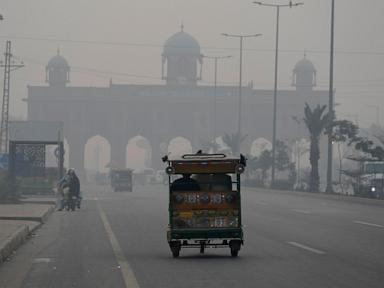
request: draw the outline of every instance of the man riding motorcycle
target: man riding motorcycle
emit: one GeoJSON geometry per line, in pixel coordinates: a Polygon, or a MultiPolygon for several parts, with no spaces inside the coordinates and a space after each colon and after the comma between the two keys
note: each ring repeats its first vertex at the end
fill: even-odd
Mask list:
{"type": "Polygon", "coordinates": [[[72,209],[70,210],[75,210],[75,207],[80,208],[81,204],[80,187],[80,183],[79,179],[76,174],[74,168],[69,168],[65,176],[59,181],[58,185],[58,189],[62,191],[63,191],[63,196],[58,210],[61,211],[66,205],[67,210],[72,209]]]}

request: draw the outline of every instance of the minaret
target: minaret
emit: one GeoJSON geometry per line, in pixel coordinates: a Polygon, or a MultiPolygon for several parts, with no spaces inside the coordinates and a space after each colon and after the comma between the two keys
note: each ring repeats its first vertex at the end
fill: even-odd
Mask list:
{"type": "Polygon", "coordinates": [[[171,36],[165,43],[162,58],[162,78],[166,80],[166,85],[197,85],[197,81],[201,79],[202,64],[203,62],[199,43],[190,35],[184,31],[184,25],[181,23],[181,30],[177,33],[171,36]],[[165,65],[166,67],[166,75],[164,75],[165,65]]]}
{"type": "Polygon", "coordinates": [[[306,58],[306,54],[304,52],[304,58],[297,62],[293,71],[292,84],[292,86],[296,87],[297,90],[302,89],[309,90],[313,90],[313,87],[317,86],[316,85],[316,70],[312,62],[310,61],[306,58]]]}
{"type": "Polygon", "coordinates": [[[58,48],[57,53],[57,55],[51,58],[48,63],[46,67],[46,82],[49,83],[49,86],[54,87],[65,87],[68,82],[69,84],[70,78],[69,79],[70,68],[65,58],[60,55],[60,51],[58,48]]]}

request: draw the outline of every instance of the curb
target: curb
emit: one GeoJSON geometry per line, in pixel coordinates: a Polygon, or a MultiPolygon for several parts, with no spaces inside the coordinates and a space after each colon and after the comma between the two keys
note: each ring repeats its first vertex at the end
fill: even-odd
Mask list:
{"type": "Polygon", "coordinates": [[[5,243],[0,246],[0,263],[4,263],[13,252],[14,251],[25,242],[27,238],[30,233],[29,229],[27,225],[25,225],[21,227],[9,237],[5,243]]]}

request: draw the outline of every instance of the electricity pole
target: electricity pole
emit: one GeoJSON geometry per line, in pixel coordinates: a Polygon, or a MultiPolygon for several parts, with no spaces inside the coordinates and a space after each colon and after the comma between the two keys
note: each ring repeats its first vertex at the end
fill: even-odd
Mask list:
{"type": "Polygon", "coordinates": [[[8,132],[9,110],[10,84],[10,72],[19,68],[24,67],[24,64],[17,64],[11,63],[12,54],[11,53],[11,42],[7,40],[6,44],[5,63],[0,65],[0,67],[4,67],[4,76],[3,93],[2,110],[2,114],[0,132],[0,153],[8,153],[8,132]]]}

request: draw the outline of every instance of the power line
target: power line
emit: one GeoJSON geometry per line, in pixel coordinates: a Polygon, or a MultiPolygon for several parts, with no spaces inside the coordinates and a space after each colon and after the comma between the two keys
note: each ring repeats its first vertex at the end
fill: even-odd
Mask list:
{"type": "MultiPolygon", "coordinates": [[[[114,46],[142,47],[153,48],[162,48],[165,46],[161,44],[145,43],[138,43],[126,42],[110,41],[88,40],[69,39],[49,38],[30,37],[24,36],[0,36],[0,38],[7,39],[33,41],[56,42],[79,44],[101,45],[114,46]]],[[[384,51],[359,51],[339,50],[335,50],[335,54],[354,55],[380,56],[384,56],[384,51]]],[[[235,51],[239,48],[231,47],[204,46],[203,46],[201,48],[209,50],[228,50],[235,51]]],[[[252,52],[257,52],[274,53],[275,49],[268,49],[252,48],[247,48],[242,50],[252,52]]],[[[279,52],[286,53],[293,53],[295,54],[303,52],[303,49],[283,49],[279,49],[279,52]]],[[[316,50],[304,49],[307,52],[313,54],[329,54],[329,50],[316,50]]],[[[178,48],[191,48],[186,46],[178,46],[178,48]]]]}

